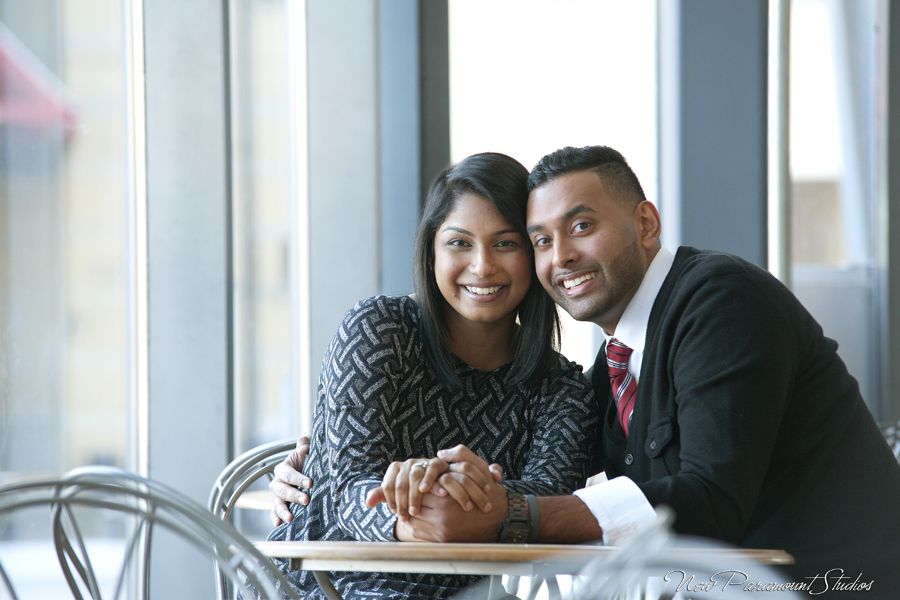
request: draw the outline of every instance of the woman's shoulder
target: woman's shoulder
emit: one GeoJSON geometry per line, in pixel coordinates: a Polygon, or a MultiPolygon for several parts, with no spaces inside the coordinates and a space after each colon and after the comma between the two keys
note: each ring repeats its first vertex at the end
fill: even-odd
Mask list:
{"type": "Polygon", "coordinates": [[[383,294],[379,294],[365,298],[354,304],[348,313],[352,314],[369,312],[401,317],[409,313],[415,315],[417,311],[416,302],[409,296],[387,296],[383,294]]]}
{"type": "Polygon", "coordinates": [[[412,336],[416,330],[418,319],[417,305],[413,299],[407,296],[395,296],[377,295],[360,300],[346,313],[342,321],[341,328],[346,331],[352,331],[363,329],[382,338],[389,336],[398,336],[406,338],[412,336]]]}

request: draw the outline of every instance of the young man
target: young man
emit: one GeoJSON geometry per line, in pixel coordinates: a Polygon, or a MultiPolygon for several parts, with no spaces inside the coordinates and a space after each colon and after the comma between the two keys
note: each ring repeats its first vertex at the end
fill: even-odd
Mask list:
{"type": "MultiPolygon", "coordinates": [[[[900,466],[891,454],[833,343],[787,288],[763,270],[734,256],[682,247],[673,255],[660,247],[660,218],[624,158],[610,147],[565,148],[544,157],[530,175],[527,221],[539,280],[556,302],[576,319],[595,322],[608,338],[590,373],[596,396],[606,414],[602,462],[610,481],[578,491],[575,496],[539,498],[540,542],[577,542],[601,538],[610,542],[653,515],[652,506],[668,505],[675,511],[677,533],[706,536],[743,546],[787,549],[798,562],[790,571],[797,581],[828,577],[830,583],[873,582],[867,598],[889,597],[900,589],[900,466]]],[[[491,489],[492,511],[463,513],[451,500],[428,495],[416,516],[408,517],[417,538],[441,540],[492,540],[507,515],[501,492],[491,489]]],[[[464,461],[486,472],[488,466],[461,446],[438,455],[446,463],[464,461]]],[[[434,474],[423,473],[430,485],[434,474]]]]}

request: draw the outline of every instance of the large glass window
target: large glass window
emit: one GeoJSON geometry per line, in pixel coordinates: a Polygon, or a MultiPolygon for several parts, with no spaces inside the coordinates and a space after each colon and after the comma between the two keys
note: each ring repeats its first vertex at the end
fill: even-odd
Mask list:
{"type": "Polygon", "coordinates": [[[877,1],[833,2],[825,0],[792,0],[790,23],[790,144],[789,157],[791,173],[791,288],[824,328],[825,334],[839,341],[839,353],[860,384],[863,396],[876,413],[881,398],[879,351],[881,340],[881,305],[877,291],[879,229],[876,224],[877,206],[876,131],[879,126],[876,99],[877,74],[876,31],[877,1]]]}
{"type": "MultiPolygon", "coordinates": [[[[129,173],[126,86],[125,18],[121,1],[101,0],[19,2],[0,0],[0,481],[23,474],[56,474],[81,464],[110,464],[133,469],[129,456],[129,232],[129,173]]],[[[65,587],[47,588],[45,566],[55,561],[48,536],[43,546],[30,543],[31,531],[24,523],[0,523],[0,554],[17,558],[19,590],[25,597],[53,597],[66,594],[65,587]],[[3,550],[12,543],[17,551],[3,550]]],[[[103,537],[110,533],[97,526],[84,534],[103,537]]]]}
{"type": "Polygon", "coordinates": [[[310,427],[301,420],[311,411],[301,385],[301,356],[305,329],[301,324],[303,273],[307,266],[302,254],[305,237],[300,232],[307,192],[303,183],[305,132],[304,3],[291,0],[233,0],[231,7],[232,159],[233,185],[235,436],[237,453],[273,439],[295,436],[310,427]]]}
{"type": "Polygon", "coordinates": [[[88,462],[126,466],[126,398],[128,386],[127,153],[123,17],[118,2],[96,0],[79,4],[47,2],[26,3],[0,2],[0,220],[0,348],[2,352],[4,420],[0,453],[0,471],[57,471],[88,462]]]}
{"type": "MultiPolygon", "coordinates": [[[[628,2],[585,0],[548,1],[536,0],[485,0],[480,2],[449,0],[451,95],[451,155],[455,162],[474,152],[497,151],[511,155],[530,169],[545,154],[565,146],[610,145],[623,153],[637,174],[650,200],[656,199],[656,3],[651,0],[628,2]]],[[[563,321],[563,354],[580,364],[590,366],[597,350],[599,330],[591,323],[577,323],[560,310],[563,321]]]]}
{"type": "MultiPolygon", "coordinates": [[[[302,373],[304,336],[308,334],[301,318],[304,294],[304,271],[308,268],[303,253],[306,236],[300,233],[307,191],[303,183],[305,134],[305,102],[304,53],[305,3],[292,0],[233,0],[231,4],[231,77],[233,260],[235,454],[257,445],[311,431],[307,420],[312,411],[307,393],[309,373],[302,373]]],[[[271,527],[267,513],[249,509],[236,515],[242,531],[252,537],[264,537],[271,527]]],[[[255,487],[262,490],[264,480],[255,487]]]]}

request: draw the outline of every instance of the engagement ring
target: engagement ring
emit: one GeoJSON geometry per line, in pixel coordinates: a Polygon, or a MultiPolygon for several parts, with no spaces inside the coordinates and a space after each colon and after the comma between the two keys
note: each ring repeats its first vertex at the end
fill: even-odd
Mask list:
{"type": "Polygon", "coordinates": [[[429,465],[429,461],[425,460],[427,461],[422,461],[414,464],[412,468],[419,468],[426,469],[429,465]]]}

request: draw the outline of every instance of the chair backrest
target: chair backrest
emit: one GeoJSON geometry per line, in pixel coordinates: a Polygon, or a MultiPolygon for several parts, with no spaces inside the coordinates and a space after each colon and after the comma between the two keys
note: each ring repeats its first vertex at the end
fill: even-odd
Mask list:
{"type": "MultiPolygon", "coordinates": [[[[50,508],[46,523],[62,573],[74,598],[103,598],[100,582],[95,568],[99,560],[92,560],[91,544],[82,534],[84,522],[109,520],[110,513],[126,516],[121,521],[127,524],[124,548],[112,595],[105,596],[116,599],[128,594],[128,574],[137,576],[138,598],[149,598],[150,544],[154,532],[165,531],[216,565],[233,586],[247,596],[257,594],[261,598],[298,598],[295,590],[269,559],[265,557],[233,527],[174,489],[123,470],[107,467],[82,467],[57,478],[28,478],[4,484],[0,488],[0,520],[21,517],[24,511],[37,507],[50,508]]],[[[14,583],[0,556],[0,597],[18,598],[14,583]]]]}
{"type": "MultiPolygon", "coordinates": [[[[619,600],[637,598],[681,599],[686,588],[691,598],[707,600],[737,598],[742,587],[741,572],[753,577],[752,582],[783,582],[786,576],[766,565],[754,560],[751,555],[735,554],[735,548],[713,540],[676,536],[670,528],[675,515],[669,508],[657,506],[657,520],[638,526],[616,550],[592,559],[574,558],[543,560],[533,564],[531,568],[540,575],[555,573],[565,574],[578,573],[567,583],[564,595],[554,579],[535,578],[525,600],[534,600],[543,582],[547,584],[549,597],[570,600],[619,600]],[[715,582],[710,588],[701,587],[705,582],[715,582]],[[687,576],[692,576],[690,585],[684,585],[687,576]]],[[[454,595],[454,600],[491,600],[511,597],[491,579],[454,595]]],[[[792,598],[799,600],[808,596],[786,589],[775,594],[779,600],[792,598]]],[[[790,560],[790,555],[779,553],[779,559],[790,560]]]]}
{"type": "Polygon", "coordinates": [[[251,485],[263,476],[271,476],[274,469],[295,447],[296,439],[288,439],[271,442],[254,447],[240,455],[232,461],[221,471],[212,488],[208,503],[209,510],[214,514],[224,520],[229,520],[239,498],[251,485]]]}
{"type": "Polygon", "coordinates": [[[721,554],[737,548],[710,539],[684,537],[656,530],[635,534],[618,552],[591,561],[579,571],[578,584],[567,598],[571,600],[616,600],[622,598],[681,598],[686,589],[690,598],[703,598],[707,600],[724,600],[735,597],[735,592],[758,585],[776,588],[779,600],[807,598],[809,594],[796,591],[796,584],[805,582],[792,582],[790,576],[758,561],[750,555],[721,554]]]}
{"type": "MultiPolygon", "coordinates": [[[[286,439],[263,444],[250,449],[233,460],[221,471],[212,488],[208,502],[208,507],[211,513],[226,522],[230,522],[233,511],[241,495],[255,482],[264,476],[271,476],[274,469],[296,446],[296,439],[286,439]]],[[[217,581],[217,599],[222,600],[229,597],[229,588],[227,578],[217,567],[216,573],[217,581]]]]}

